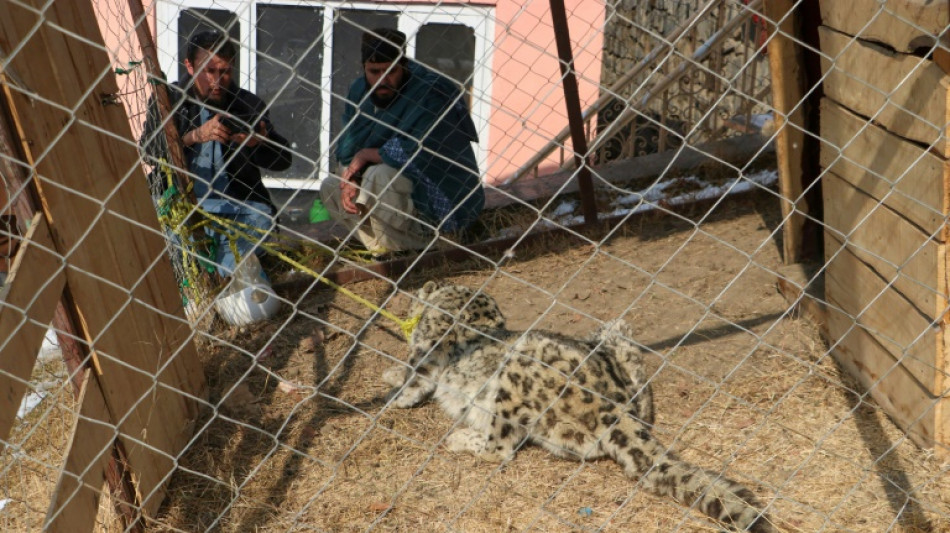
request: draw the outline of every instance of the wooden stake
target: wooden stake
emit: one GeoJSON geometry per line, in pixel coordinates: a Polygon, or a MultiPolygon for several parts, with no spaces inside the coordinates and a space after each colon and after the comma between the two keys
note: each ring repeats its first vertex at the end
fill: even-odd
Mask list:
{"type": "MultiPolygon", "coordinates": [[[[43,211],[48,213],[48,206],[43,205],[36,183],[27,173],[26,168],[35,169],[34,161],[27,137],[23,135],[5,76],[0,72],[0,82],[3,88],[3,96],[0,100],[0,153],[7,157],[0,157],[0,172],[13,189],[19,191],[13,205],[20,234],[26,235],[38,223],[30,222],[39,216],[45,228],[46,220],[39,206],[47,207],[43,211]],[[10,124],[14,124],[18,133],[14,138],[10,124]],[[14,165],[13,160],[22,163],[14,165]],[[15,137],[20,143],[14,142],[15,137]]],[[[75,398],[80,398],[89,346],[76,339],[88,339],[88,335],[80,324],[68,286],[63,286],[60,290],[52,321],[61,353],[72,383],[75,398]]],[[[116,510],[131,531],[138,531],[135,525],[139,520],[135,492],[131,485],[131,477],[116,451],[111,456],[106,473],[106,479],[116,503],[116,510]]],[[[19,351],[18,356],[25,354],[39,354],[38,346],[19,351]]],[[[5,390],[5,385],[0,382],[0,391],[5,390]]],[[[51,237],[48,244],[52,250],[53,242],[51,237]]],[[[1,427],[0,435],[6,435],[1,427]]]]}

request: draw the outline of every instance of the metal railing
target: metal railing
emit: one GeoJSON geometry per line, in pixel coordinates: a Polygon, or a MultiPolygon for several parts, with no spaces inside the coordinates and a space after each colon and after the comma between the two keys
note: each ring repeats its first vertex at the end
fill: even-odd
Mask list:
{"type": "MultiPolygon", "coordinates": [[[[593,163],[640,156],[676,148],[688,139],[689,144],[708,142],[747,132],[753,115],[767,112],[765,102],[770,95],[769,70],[758,65],[764,26],[755,22],[763,1],[755,0],[740,4],[723,0],[707,0],[688,18],[668,33],[627,72],[607,88],[582,114],[588,141],[588,158],[593,163]],[[730,68],[726,68],[725,55],[734,55],[730,68]],[[688,42],[703,42],[690,53],[688,42]],[[733,88],[732,94],[721,91],[727,85],[733,88]],[[713,19],[712,24],[699,24],[713,19]]],[[[573,152],[569,142],[570,128],[566,127],[521,167],[506,183],[511,183],[527,175],[538,176],[540,165],[556,154],[562,168],[573,167],[573,152]]],[[[647,28],[636,26],[630,40],[636,40],[651,33],[647,28]]]]}

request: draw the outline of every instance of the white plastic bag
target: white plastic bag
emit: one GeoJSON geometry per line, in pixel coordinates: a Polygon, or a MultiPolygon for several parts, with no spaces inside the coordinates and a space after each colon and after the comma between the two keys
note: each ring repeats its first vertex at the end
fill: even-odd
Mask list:
{"type": "Polygon", "coordinates": [[[267,279],[255,254],[251,253],[241,261],[234,273],[230,285],[219,296],[215,304],[216,310],[225,321],[234,326],[240,326],[245,325],[272,317],[280,307],[280,302],[267,279]]]}

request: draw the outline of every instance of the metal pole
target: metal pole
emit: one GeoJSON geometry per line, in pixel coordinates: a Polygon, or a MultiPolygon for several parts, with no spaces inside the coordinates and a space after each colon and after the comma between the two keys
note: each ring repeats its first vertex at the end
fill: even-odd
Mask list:
{"type": "Polygon", "coordinates": [[[563,87],[574,152],[574,161],[578,171],[577,176],[583,216],[586,224],[594,224],[597,220],[597,212],[591,175],[587,159],[588,155],[587,141],[584,132],[584,122],[581,107],[576,77],[574,71],[574,61],[571,46],[565,8],[563,0],[550,0],[553,25],[563,80],[563,87]]]}
{"type": "MultiPolygon", "coordinates": [[[[706,15],[711,9],[724,0],[709,0],[703,7],[667,35],[642,59],[634,67],[615,82],[584,112],[585,118],[593,116],[603,110],[607,105],[612,100],[645,69],[654,64],[662,53],[667,53],[673,48],[673,44],[689,29],[694,27],[702,16],[706,15]]],[[[520,167],[505,183],[510,184],[516,181],[529,172],[534,171],[536,176],[538,165],[556,149],[561,146],[570,134],[570,128],[566,127],[551,141],[535,155],[520,167]]]]}

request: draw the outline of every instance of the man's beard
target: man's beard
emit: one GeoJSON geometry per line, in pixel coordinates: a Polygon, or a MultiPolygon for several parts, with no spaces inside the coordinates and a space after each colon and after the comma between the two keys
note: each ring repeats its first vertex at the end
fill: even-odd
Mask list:
{"type": "Polygon", "coordinates": [[[233,91],[228,86],[222,89],[218,96],[213,96],[209,89],[208,94],[200,98],[204,103],[214,107],[224,108],[230,101],[234,95],[233,91]]]}
{"type": "Polygon", "coordinates": [[[370,99],[377,108],[387,108],[397,97],[399,93],[397,89],[387,86],[392,92],[388,96],[382,97],[374,90],[370,95],[370,99]]]}

